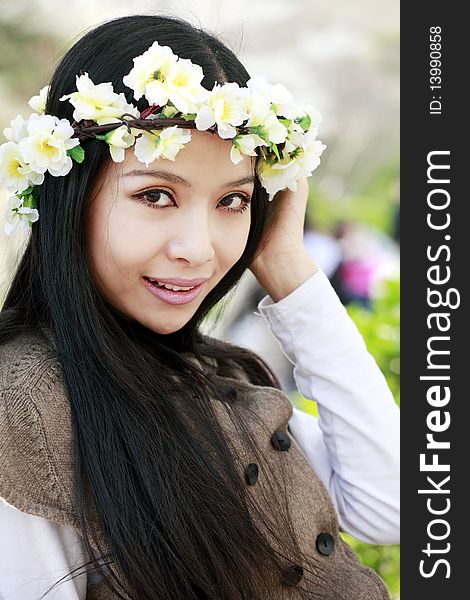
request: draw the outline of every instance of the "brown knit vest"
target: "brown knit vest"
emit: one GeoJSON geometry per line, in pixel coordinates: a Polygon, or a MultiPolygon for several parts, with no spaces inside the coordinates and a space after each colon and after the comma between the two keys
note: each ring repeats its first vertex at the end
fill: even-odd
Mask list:
{"type": "MultiPolygon", "coordinates": [[[[296,600],[300,598],[297,587],[302,584],[311,591],[311,597],[326,600],[388,600],[389,595],[385,585],[374,571],[361,565],[357,557],[340,536],[337,516],[327,489],[311,467],[299,446],[288,430],[288,422],[292,414],[292,404],[283,392],[273,388],[253,385],[239,368],[217,372],[215,360],[211,376],[231,389],[236,400],[231,405],[232,409],[242,411],[249,430],[262,450],[263,464],[257,464],[234,431],[232,423],[218,400],[214,400],[216,413],[240,458],[238,466],[249,493],[262,498],[269,497],[269,482],[275,487],[281,480],[292,519],[292,524],[301,550],[310,556],[308,564],[287,563],[284,576],[273,575],[269,580],[275,597],[281,600],[296,600]],[[252,410],[258,418],[249,415],[252,410]]],[[[0,496],[20,511],[44,517],[59,523],[80,528],[72,496],[74,487],[71,417],[70,405],[65,391],[62,371],[54,351],[53,340],[47,329],[34,334],[19,336],[0,347],[0,496]]],[[[117,597],[110,592],[103,580],[88,586],[87,600],[113,600],[117,597]]],[[[195,357],[187,357],[198,364],[195,357]]]]}

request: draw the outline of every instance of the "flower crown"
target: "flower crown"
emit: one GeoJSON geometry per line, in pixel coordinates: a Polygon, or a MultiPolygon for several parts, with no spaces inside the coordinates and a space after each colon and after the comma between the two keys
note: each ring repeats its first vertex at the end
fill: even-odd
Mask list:
{"type": "Polygon", "coordinates": [[[20,228],[28,230],[39,217],[37,207],[38,187],[43,183],[46,170],[53,176],[65,176],[71,171],[74,162],[82,163],[86,154],[80,142],[93,138],[107,142],[113,162],[123,162],[126,148],[133,146],[136,158],[147,165],[160,158],[174,161],[178,152],[191,138],[191,128],[210,132],[232,141],[230,157],[235,165],[246,156],[258,156],[256,172],[261,184],[268,192],[270,202],[278,191],[288,188],[295,192],[298,178],[310,176],[320,162],[320,155],[326,146],[316,138],[320,115],[312,106],[295,104],[291,93],[281,84],[271,85],[263,77],[251,78],[244,88],[233,82],[220,85],[216,82],[211,92],[201,85],[204,74],[201,67],[174,54],[171,48],[154,42],[148,50],[133,60],[134,65],[122,82],[134,91],[135,100],[145,97],[150,106],[141,113],[133,104],[128,103],[123,93],[116,94],[110,82],[94,84],[87,73],[76,77],[76,91],[62,97],[61,101],[68,101],[74,106],[73,123],[44,113],[49,86],[43,87],[38,95],[31,98],[28,104],[34,111],[26,122],[19,114],[4,131],[7,142],[0,146],[0,183],[13,194],[8,201],[5,234],[10,235],[20,228]]]}

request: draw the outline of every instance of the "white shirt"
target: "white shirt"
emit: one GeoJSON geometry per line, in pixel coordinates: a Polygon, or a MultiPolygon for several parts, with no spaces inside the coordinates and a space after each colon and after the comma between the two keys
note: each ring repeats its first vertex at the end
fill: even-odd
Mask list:
{"type": "MultiPolygon", "coordinates": [[[[328,488],[338,514],[341,528],[362,540],[371,543],[399,543],[399,411],[383,375],[367,349],[362,338],[323,271],[319,270],[287,296],[276,303],[267,295],[258,304],[259,314],[265,319],[287,357],[294,365],[294,376],[299,390],[304,396],[318,402],[318,419],[294,407],[288,428],[303,451],[307,460],[328,488]]],[[[36,600],[56,581],[87,560],[78,530],[15,509],[0,499],[0,600],[36,600]]],[[[84,573],[63,583],[46,597],[51,600],[85,600],[88,574],[84,573]]]]}

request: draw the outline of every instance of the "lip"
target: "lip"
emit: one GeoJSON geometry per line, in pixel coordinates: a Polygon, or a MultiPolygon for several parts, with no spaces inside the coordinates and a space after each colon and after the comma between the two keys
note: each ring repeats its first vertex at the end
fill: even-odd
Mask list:
{"type": "Polygon", "coordinates": [[[150,277],[150,279],[156,280],[160,282],[179,286],[184,287],[194,286],[203,283],[209,279],[209,278],[186,279],[178,278],[168,279],[157,277],[150,277]]]}
{"type": "MultiPolygon", "coordinates": [[[[202,289],[206,280],[206,279],[203,280],[192,289],[187,291],[174,291],[159,287],[144,278],[144,284],[151,293],[165,303],[175,305],[188,303],[194,300],[198,296],[202,289]]],[[[164,280],[160,280],[158,281],[167,282],[164,280]]],[[[186,284],[190,286],[195,284],[186,284]]],[[[184,281],[183,279],[178,281],[184,281]]]]}

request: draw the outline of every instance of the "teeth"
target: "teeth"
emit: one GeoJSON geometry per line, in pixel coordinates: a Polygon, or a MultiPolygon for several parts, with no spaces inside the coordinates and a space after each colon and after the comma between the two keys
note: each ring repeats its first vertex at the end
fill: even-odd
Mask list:
{"type": "Polygon", "coordinates": [[[160,287],[164,287],[167,289],[175,291],[187,291],[192,289],[196,286],[187,287],[183,287],[165,283],[162,283],[156,280],[150,278],[148,279],[154,283],[157,283],[160,287]]]}

